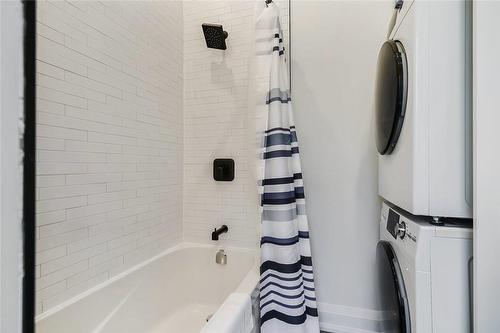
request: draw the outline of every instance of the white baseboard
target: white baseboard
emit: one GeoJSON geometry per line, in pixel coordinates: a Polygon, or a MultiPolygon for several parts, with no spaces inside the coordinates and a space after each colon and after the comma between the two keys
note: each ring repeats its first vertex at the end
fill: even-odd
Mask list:
{"type": "Polygon", "coordinates": [[[383,322],[387,320],[390,314],[385,312],[367,309],[318,302],[320,325],[321,330],[326,332],[343,333],[380,333],[382,332],[381,328],[384,327],[383,322]]]}

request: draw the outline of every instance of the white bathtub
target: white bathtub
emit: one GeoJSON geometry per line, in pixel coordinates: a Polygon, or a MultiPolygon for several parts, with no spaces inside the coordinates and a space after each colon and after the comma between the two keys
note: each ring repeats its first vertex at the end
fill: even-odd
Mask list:
{"type": "Polygon", "coordinates": [[[229,295],[234,292],[251,294],[256,287],[259,279],[257,251],[230,247],[224,248],[228,258],[227,265],[215,264],[215,254],[220,247],[214,246],[183,243],[167,251],[161,255],[75,298],[39,316],[36,321],[36,333],[113,333],[117,332],[138,333],[192,333],[199,332],[205,324],[208,316],[214,314],[229,295]]]}

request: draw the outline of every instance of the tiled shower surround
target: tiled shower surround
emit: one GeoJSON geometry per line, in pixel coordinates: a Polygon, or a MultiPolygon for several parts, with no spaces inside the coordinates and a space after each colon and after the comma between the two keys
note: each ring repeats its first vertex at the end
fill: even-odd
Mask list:
{"type": "Polygon", "coordinates": [[[38,7],[38,78],[37,147],[38,151],[37,252],[37,313],[44,311],[179,242],[182,238],[183,104],[182,83],[183,77],[182,4],[178,2],[125,2],[108,1],[52,2],[40,1],[38,7]]]}
{"type": "MultiPolygon", "coordinates": [[[[259,211],[255,208],[258,203],[255,175],[251,171],[254,166],[255,148],[250,138],[255,135],[254,124],[248,111],[249,77],[249,64],[252,54],[254,18],[254,1],[227,1],[184,1],[184,194],[183,232],[185,240],[196,241],[206,241],[207,237],[214,228],[226,224],[229,228],[229,233],[222,236],[226,244],[242,246],[258,246],[259,236],[259,211]],[[202,23],[220,23],[229,34],[227,41],[228,49],[224,52],[207,49],[204,38],[200,32],[202,23]],[[233,158],[235,162],[236,181],[215,183],[212,179],[211,164],[214,158],[233,158]]],[[[288,36],[288,1],[276,0],[282,14],[282,21],[286,41],[288,36]]]]}
{"type": "MultiPolygon", "coordinates": [[[[248,86],[248,71],[253,23],[253,2],[249,1],[128,1],[38,1],[37,76],[37,276],[36,287],[37,314],[42,313],[132,267],[183,240],[209,242],[211,229],[226,223],[230,229],[221,243],[243,246],[257,246],[259,221],[256,207],[256,184],[251,173],[250,126],[247,104],[248,86]],[[229,33],[228,50],[223,52],[206,49],[201,31],[202,22],[221,23],[229,33]],[[212,178],[212,160],[217,157],[233,157],[236,162],[236,180],[230,183],[215,183],[212,178]]],[[[287,2],[277,0],[284,13],[283,22],[287,28],[287,2]]]]}
{"type": "Polygon", "coordinates": [[[183,216],[184,236],[187,240],[200,241],[206,240],[212,229],[223,224],[229,225],[229,233],[221,238],[249,246],[255,245],[257,240],[258,212],[256,208],[256,183],[249,171],[251,154],[248,127],[248,64],[252,42],[253,1],[194,1],[184,3],[184,164],[184,211],[183,216]],[[218,50],[208,50],[200,30],[201,23],[211,23],[221,23],[229,35],[226,41],[228,49],[223,53],[218,50]],[[232,182],[213,182],[211,175],[211,163],[213,158],[234,158],[236,179],[232,182]]]}

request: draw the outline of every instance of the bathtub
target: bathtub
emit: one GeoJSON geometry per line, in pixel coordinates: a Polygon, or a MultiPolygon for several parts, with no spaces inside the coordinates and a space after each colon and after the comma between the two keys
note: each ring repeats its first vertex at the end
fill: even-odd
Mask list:
{"type": "Polygon", "coordinates": [[[215,314],[225,299],[233,293],[245,293],[249,295],[255,290],[259,279],[257,250],[224,247],[228,259],[226,265],[215,264],[215,255],[220,246],[182,243],[152,259],[63,304],[42,314],[36,318],[36,333],[109,333],[113,332],[144,333],[196,333],[201,331],[211,315],[215,314]]]}

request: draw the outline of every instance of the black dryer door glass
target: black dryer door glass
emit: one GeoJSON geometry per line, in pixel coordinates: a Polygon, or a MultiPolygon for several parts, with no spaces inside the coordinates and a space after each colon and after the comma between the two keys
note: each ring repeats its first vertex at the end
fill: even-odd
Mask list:
{"type": "Polygon", "coordinates": [[[383,312],[391,315],[389,318],[384,318],[382,332],[401,333],[411,333],[410,316],[410,310],[404,282],[399,263],[392,247],[389,242],[384,241],[380,241],[377,246],[378,289],[379,301],[383,312]]]}
{"type": "Polygon", "coordinates": [[[375,100],[376,143],[378,152],[382,155],[391,154],[397,143],[403,124],[405,114],[408,85],[407,61],[405,51],[400,41],[388,40],[382,46],[379,52],[378,58],[376,79],[375,100]]]}

